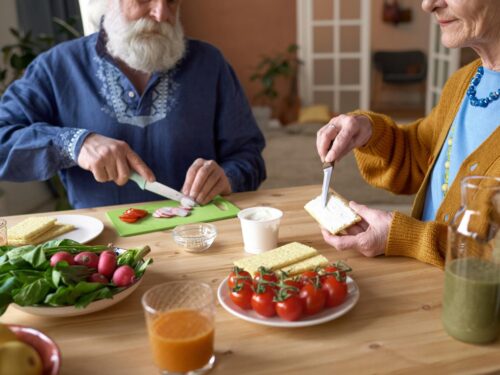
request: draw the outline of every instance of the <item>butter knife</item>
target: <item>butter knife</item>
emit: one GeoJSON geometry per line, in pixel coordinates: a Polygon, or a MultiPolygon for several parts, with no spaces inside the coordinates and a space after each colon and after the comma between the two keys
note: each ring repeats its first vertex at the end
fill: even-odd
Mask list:
{"type": "Polygon", "coordinates": [[[173,200],[180,202],[182,206],[187,207],[192,207],[196,205],[195,201],[181,193],[163,184],[156,182],[151,183],[145,180],[142,176],[133,171],[129,178],[135,182],[142,190],[146,190],[167,198],[173,200]]]}
{"type": "Polygon", "coordinates": [[[324,163],[323,164],[323,182],[321,198],[321,203],[322,207],[326,207],[328,200],[330,183],[334,167],[334,162],[326,162],[324,163]]]}

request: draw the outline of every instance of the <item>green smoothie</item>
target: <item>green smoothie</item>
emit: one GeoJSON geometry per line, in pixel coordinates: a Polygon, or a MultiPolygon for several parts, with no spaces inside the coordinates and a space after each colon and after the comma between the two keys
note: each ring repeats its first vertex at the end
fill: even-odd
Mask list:
{"type": "Polygon", "coordinates": [[[453,260],[445,265],[445,279],[442,320],[445,329],[450,335],[459,340],[472,343],[487,343],[495,340],[499,334],[500,322],[500,269],[499,265],[476,258],[465,258],[453,260]]]}

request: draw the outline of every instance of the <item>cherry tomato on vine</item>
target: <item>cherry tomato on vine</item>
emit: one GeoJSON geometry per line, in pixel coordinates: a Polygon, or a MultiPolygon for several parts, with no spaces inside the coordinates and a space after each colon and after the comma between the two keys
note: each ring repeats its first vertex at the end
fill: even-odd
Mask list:
{"type": "Polygon", "coordinates": [[[248,310],[252,308],[251,302],[253,294],[252,286],[246,283],[242,283],[230,290],[230,297],[233,303],[234,303],[239,307],[243,309],[248,310]]]}
{"type": "Polygon", "coordinates": [[[292,294],[287,298],[280,301],[276,302],[276,314],[283,319],[290,321],[294,321],[299,319],[302,317],[304,308],[303,303],[298,294],[292,294]]]}
{"type": "Polygon", "coordinates": [[[251,301],[251,305],[254,310],[260,315],[267,317],[272,317],[276,315],[276,304],[274,301],[275,293],[274,289],[267,285],[262,285],[257,287],[255,292],[252,297],[251,301]]]}
{"type": "Polygon", "coordinates": [[[345,279],[346,277],[346,272],[342,270],[338,270],[340,269],[333,265],[329,265],[324,268],[324,276],[322,276],[322,280],[326,277],[335,273],[338,272],[338,273],[342,279],[345,279]]]}
{"type": "Polygon", "coordinates": [[[315,271],[313,271],[309,270],[311,271],[306,271],[302,273],[300,277],[303,285],[307,284],[308,283],[314,283],[318,276],[318,273],[315,271]]]}
{"type": "Polygon", "coordinates": [[[296,279],[288,279],[284,281],[284,284],[290,286],[294,287],[298,289],[299,292],[303,285],[301,281],[296,279]]]}
{"type": "Polygon", "coordinates": [[[326,276],[322,282],[322,289],[326,294],[326,307],[334,307],[339,305],[343,303],[347,295],[348,290],[347,289],[347,283],[344,281],[338,281],[336,277],[332,276],[326,276]]]}
{"type": "Polygon", "coordinates": [[[254,283],[255,287],[261,280],[264,280],[268,282],[276,283],[278,282],[278,278],[275,273],[271,270],[264,267],[259,267],[258,271],[255,272],[254,277],[254,283]]]}
{"type": "Polygon", "coordinates": [[[230,273],[228,277],[227,283],[229,288],[232,289],[238,284],[242,283],[246,283],[250,285],[253,285],[252,278],[250,273],[240,268],[236,267],[234,267],[232,271],[230,273]]]}
{"type": "Polygon", "coordinates": [[[302,288],[299,295],[304,304],[304,311],[306,315],[313,315],[319,312],[324,308],[326,300],[326,294],[324,290],[322,290],[321,285],[313,283],[306,283],[302,288]]]}

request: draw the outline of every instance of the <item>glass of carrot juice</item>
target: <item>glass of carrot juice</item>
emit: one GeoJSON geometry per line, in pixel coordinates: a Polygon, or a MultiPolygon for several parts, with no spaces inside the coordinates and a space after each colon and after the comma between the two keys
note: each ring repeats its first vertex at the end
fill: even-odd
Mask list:
{"type": "Polygon", "coordinates": [[[174,281],[157,285],[146,292],[142,298],[142,304],[145,311],[146,320],[150,343],[153,353],[153,358],[156,365],[160,370],[161,374],[201,374],[211,369],[215,363],[214,348],[214,328],[215,300],[213,291],[209,285],[204,283],[188,281],[174,281]]]}

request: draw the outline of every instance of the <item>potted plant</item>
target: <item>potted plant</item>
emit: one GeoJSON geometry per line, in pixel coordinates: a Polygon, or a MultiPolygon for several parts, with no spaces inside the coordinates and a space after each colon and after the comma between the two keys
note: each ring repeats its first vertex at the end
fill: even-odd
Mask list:
{"type": "MultiPolygon", "coordinates": [[[[15,43],[3,46],[1,49],[2,54],[3,66],[0,66],[0,96],[12,82],[20,78],[27,67],[39,54],[49,49],[57,43],[56,38],[49,35],[41,34],[34,37],[30,31],[23,33],[13,28],[8,29],[15,39],[15,43]]],[[[67,21],[54,17],[53,22],[60,27],[57,32],[58,39],[67,40],[80,37],[81,33],[75,27],[77,20],[72,18],[67,21]]]]}
{"type": "Polygon", "coordinates": [[[257,121],[262,128],[267,128],[273,124],[281,125],[280,119],[286,124],[288,121],[288,114],[294,111],[293,106],[298,110],[297,74],[300,61],[296,55],[298,48],[297,44],[290,44],[284,52],[279,53],[274,56],[263,56],[250,78],[251,81],[258,81],[261,87],[257,94],[253,98],[256,105],[252,108],[257,121]],[[288,86],[288,92],[283,109],[274,104],[280,95],[277,87],[278,79],[286,79],[288,86]],[[274,113],[279,119],[270,123],[271,115],[274,113]]]}

